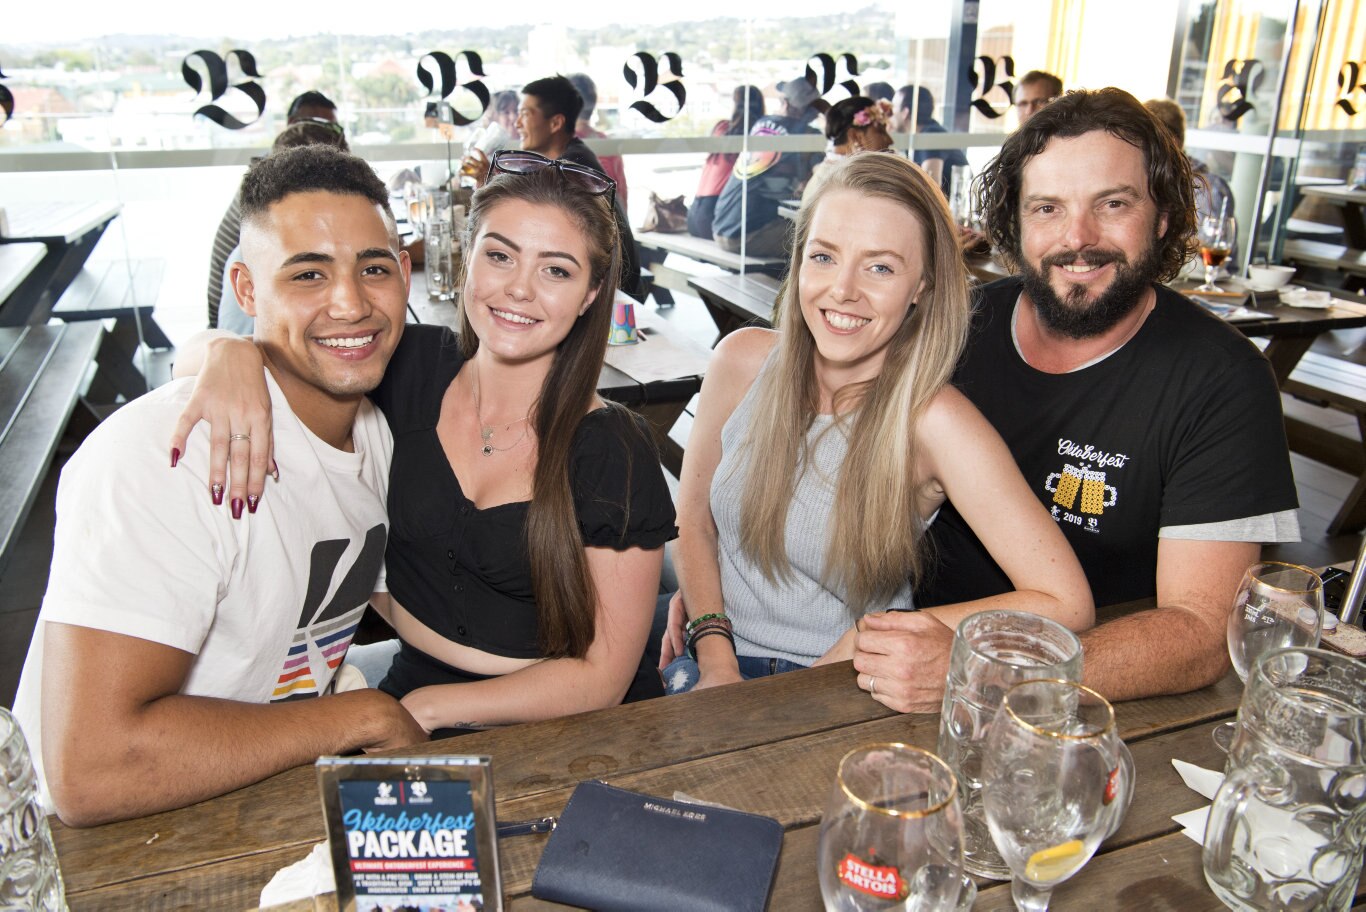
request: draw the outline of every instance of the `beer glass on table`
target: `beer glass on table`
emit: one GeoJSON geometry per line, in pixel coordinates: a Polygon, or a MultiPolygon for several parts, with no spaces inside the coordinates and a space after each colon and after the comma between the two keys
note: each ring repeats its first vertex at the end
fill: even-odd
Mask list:
{"type": "Polygon", "coordinates": [[[992,841],[982,803],[983,762],[989,729],[1007,689],[1022,681],[1040,678],[1082,679],[1082,646],[1077,636],[1056,621],[1026,612],[994,610],[972,614],[958,625],[953,641],[936,751],[957,777],[961,810],[964,820],[964,868],[977,875],[1008,881],[1012,874],[992,841]]]}
{"type": "Polygon", "coordinates": [[[1359,879],[1366,836],[1366,665],[1349,657],[1318,649],[1294,648],[1266,653],[1255,664],[1239,710],[1237,735],[1229,755],[1223,783],[1214,798],[1204,838],[1203,867],[1208,885],[1225,905],[1241,912],[1270,909],[1345,910],[1351,904],[1359,879]]]}
{"type": "Polygon", "coordinates": [[[1201,220],[1198,232],[1201,256],[1205,267],[1205,283],[1194,290],[1198,292],[1216,292],[1220,291],[1214,280],[1217,271],[1229,255],[1236,240],[1236,220],[1231,216],[1210,215],[1201,220]]]}
{"type": "MultiPolygon", "coordinates": [[[[1262,655],[1279,649],[1291,647],[1315,647],[1319,645],[1324,613],[1323,585],[1319,576],[1308,567],[1278,562],[1262,562],[1251,566],[1244,574],[1235,595],[1227,623],[1227,644],[1233,667],[1242,682],[1246,683],[1251,670],[1262,655]]],[[[1216,745],[1227,753],[1234,738],[1236,722],[1225,722],[1215,728],[1213,735],[1216,745]]]]}
{"type": "Polygon", "coordinates": [[[818,853],[819,881],[826,912],[882,912],[891,908],[908,912],[959,912],[970,908],[977,892],[973,883],[962,871],[962,826],[954,774],[938,757],[924,750],[899,743],[877,743],[854,749],[841,760],[833,790],[821,821],[818,853]]]}
{"type": "Polygon", "coordinates": [[[1071,681],[1043,679],[1022,682],[1009,689],[991,726],[984,763],[983,801],[990,833],[1012,874],[1012,898],[1020,912],[1046,911],[1054,887],[1077,873],[1108,835],[1117,829],[1132,795],[1134,775],[1133,759],[1119,736],[1110,704],[1093,691],[1071,681]]]}

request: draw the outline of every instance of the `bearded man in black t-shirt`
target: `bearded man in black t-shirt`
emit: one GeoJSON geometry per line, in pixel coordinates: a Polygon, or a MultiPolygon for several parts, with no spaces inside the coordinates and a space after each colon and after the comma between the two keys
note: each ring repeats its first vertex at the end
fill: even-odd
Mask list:
{"type": "MultiPolygon", "coordinates": [[[[1082,634],[1086,682],[1112,700],[1182,692],[1211,684],[1227,672],[1226,619],[1241,573],[1259,558],[1261,542],[1298,540],[1297,502],[1274,375],[1264,357],[1244,336],[1160,283],[1173,277],[1193,252],[1194,202],[1189,162],[1167,132],[1127,93],[1112,88],[1068,93],[1011,135],[982,176],[979,191],[993,243],[1018,275],[983,288],[956,383],[1002,434],[1026,479],[1068,537],[1091,583],[1097,607],[1156,598],[1156,607],[1127,614],[1082,634]]],[[[854,666],[877,680],[877,698],[901,710],[932,708],[943,683],[919,680],[929,616],[889,615],[867,619],[854,666]]],[[[915,593],[920,606],[985,599],[1009,589],[1009,582],[949,503],[930,528],[938,566],[915,593]]],[[[947,650],[952,632],[944,627],[937,640],[947,650]]]]}

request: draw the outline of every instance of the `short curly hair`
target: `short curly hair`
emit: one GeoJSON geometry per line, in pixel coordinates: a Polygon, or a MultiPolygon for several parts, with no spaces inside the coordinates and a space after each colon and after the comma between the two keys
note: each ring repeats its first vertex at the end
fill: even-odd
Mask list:
{"type": "Polygon", "coordinates": [[[239,193],[239,206],[243,222],[262,214],[272,205],[293,193],[318,191],[360,196],[379,206],[392,218],[387,191],[384,184],[366,161],[331,146],[311,144],[273,153],[254,164],[245,175],[239,193]]]}
{"type": "Polygon", "coordinates": [[[1160,267],[1156,281],[1170,281],[1197,250],[1194,181],[1190,162],[1173,136],[1133,95],[1111,86],[1103,89],[1070,91],[1034,115],[1005,141],[1000,152],[979,175],[974,185],[977,202],[985,217],[987,236],[1010,267],[1018,272],[1023,260],[1020,221],[1020,196],[1024,166],[1034,157],[1042,153],[1053,138],[1076,138],[1096,130],[1105,132],[1139,149],[1144,155],[1149,191],[1160,216],[1166,216],[1166,233],[1156,241],[1156,257],[1160,267]]]}

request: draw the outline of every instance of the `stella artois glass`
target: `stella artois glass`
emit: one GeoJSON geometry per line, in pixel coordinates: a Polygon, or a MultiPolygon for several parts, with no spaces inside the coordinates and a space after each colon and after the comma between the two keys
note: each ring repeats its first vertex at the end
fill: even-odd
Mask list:
{"type": "Polygon", "coordinates": [[[977,891],[962,869],[962,825],[955,778],[948,766],[929,752],[903,744],[885,743],[861,747],[844,756],[821,824],[819,852],[819,879],[826,910],[844,912],[903,910],[918,912],[956,912],[970,908],[977,891]]]}

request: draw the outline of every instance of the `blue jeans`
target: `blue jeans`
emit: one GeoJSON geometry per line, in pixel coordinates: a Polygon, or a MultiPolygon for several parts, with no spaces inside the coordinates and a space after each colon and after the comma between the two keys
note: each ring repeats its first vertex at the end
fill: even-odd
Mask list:
{"type": "MultiPolygon", "coordinates": [[[[666,695],[672,695],[687,692],[695,687],[700,677],[700,672],[697,661],[685,655],[676,659],[666,667],[663,673],[666,695]]],[[[740,673],[745,680],[802,669],[808,666],[788,660],[774,657],[744,656],[737,656],[740,673]]]]}

